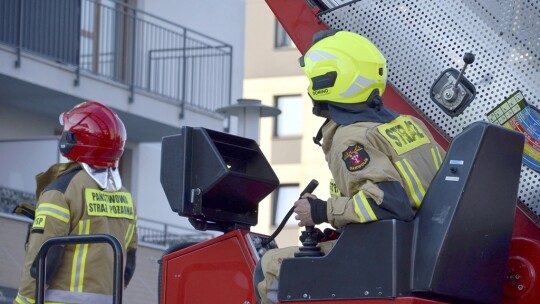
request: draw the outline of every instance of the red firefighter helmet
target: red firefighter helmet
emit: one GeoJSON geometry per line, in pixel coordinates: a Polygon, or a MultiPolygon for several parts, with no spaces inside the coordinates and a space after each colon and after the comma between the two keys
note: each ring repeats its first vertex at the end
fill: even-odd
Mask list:
{"type": "Polygon", "coordinates": [[[60,122],[64,129],[59,144],[59,149],[63,156],[73,161],[85,163],[89,165],[103,167],[117,167],[119,160],[123,153],[126,136],[126,131],[123,123],[117,115],[108,107],[97,102],[91,101],[87,101],[76,106],[71,110],[60,115],[60,122]]]}

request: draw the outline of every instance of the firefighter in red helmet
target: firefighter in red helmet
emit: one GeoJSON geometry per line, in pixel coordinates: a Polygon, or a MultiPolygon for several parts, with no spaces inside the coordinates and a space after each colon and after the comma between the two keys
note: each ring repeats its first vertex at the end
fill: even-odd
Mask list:
{"type": "MultiPolygon", "coordinates": [[[[60,115],[60,120],[63,130],[59,143],[60,153],[70,161],[56,164],[36,177],[37,187],[36,192],[37,202],[34,219],[26,247],[26,255],[19,288],[15,303],[34,303],[37,266],[34,259],[42,243],[49,238],[57,236],[100,234],[110,234],[119,240],[124,250],[124,287],[128,284],[135,270],[135,256],[137,244],[136,210],[131,194],[122,186],[122,182],[118,169],[118,162],[123,153],[126,139],[126,132],[123,122],[111,109],[97,102],[87,101],[60,115]]],[[[113,269],[114,258],[112,250],[108,244],[80,244],[52,247],[47,255],[46,264],[46,284],[45,301],[64,303],[112,303],[113,269]]]]}

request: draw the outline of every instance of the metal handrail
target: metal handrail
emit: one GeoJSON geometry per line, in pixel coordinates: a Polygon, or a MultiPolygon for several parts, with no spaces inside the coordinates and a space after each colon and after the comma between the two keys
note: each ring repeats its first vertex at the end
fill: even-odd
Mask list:
{"type": "Polygon", "coordinates": [[[120,242],[114,236],[106,234],[98,234],[94,235],[68,236],[53,237],[45,241],[41,246],[36,257],[37,261],[36,294],[36,304],[44,304],[45,282],[45,262],[48,251],[54,246],[76,244],[108,243],[112,247],[114,255],[113,282],[113,304],[122,303],[123,287],[123,252],[120,242]]]}
{"type": "Polygon", "coordinates": [[[167,247],[180,242],[198,242],[210,239],[215,236],[211,233],[200,231],[194,229],[165,223],[158,221],[138,217],[137,223],[138,229],[138,238],[141,243],[153,244],[158,246],[167,247]],[[151,228],[152,225],[158,228],[151,228]],[[151,225],[145,224],[145,222],[151,225]],[[180,231],[177,233],[174,231],[180,231]]]}
{"type": "Polygon", "coordinates": [[[75,77],[74,84],[79,86],[81,71],[98,75],[126,85],[129,92],[129,102],[133,102],[135,90],[142,90],[168,99],[172,103],[178,104],[182,118],[185,104],[204,110],[213,111],[221,107],[230,105],[232,96],[232,46],[214,38],[116,0],[106,3],[95,0],[74,1],[64,6],[51,1],[21,0],[5,0],[4,10],[0,12],[0,19],[6,17],[4,22],[11,31],[0,31],[0,42],[14,47],[16,55],[15,67],[20,67],[22,52],[28,52],[74,68],[75,77]],[[152,53],[165,52],[174,48],[180,52],[173,58],[159,58],[159,62],[152,58],[152,53]],[[39,11],[47,11],[48,13],[35,18],[39,11]]]}

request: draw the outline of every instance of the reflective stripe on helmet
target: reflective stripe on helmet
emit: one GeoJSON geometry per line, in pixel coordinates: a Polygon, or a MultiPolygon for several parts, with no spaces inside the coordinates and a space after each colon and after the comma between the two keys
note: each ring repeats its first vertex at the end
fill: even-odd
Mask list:
{"type": "Polygon", "coordinates": [[[367,87],[377,82],[373,81],[375,80],[368,79],[361,76],[358,76],[355,80],[347,89],[347,90],[340,94],[340,96],[347,98],[356,94],[367,87]]]}
{"type": "Polygon", "coordinates": [[[306,54],[307,57],[314,62],[317,62],[321,60],[330,59],[336,59],[337,57],[332,54],[325,51],[319,50],[315,51],[313,51],[306,54]]]}
{"type": "Polygon", "coordinates": [[[364,37],[355,33],[346,31],[337,31],[334,35],[326,36],[314,44],[300,61],[303,71],[311,82],[307,92],[314,101],[353,104],[366,102],[374,90],[378,90],[380,95],[384,94],[386,83],[386,60],[373,43],[364,37]],[[335,72],[337,77],[332,90],[319,90],[313,79],[329,72],[335,72]]]}

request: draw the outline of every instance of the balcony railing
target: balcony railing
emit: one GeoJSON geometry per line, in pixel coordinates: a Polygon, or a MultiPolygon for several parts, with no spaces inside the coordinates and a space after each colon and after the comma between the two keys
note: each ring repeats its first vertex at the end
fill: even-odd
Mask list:
{"type": "Polygon", "coordinates": [[[125,4],[111,0],[1,0],[0,5],[0,43],[13,46],[17,54],[16,66],[21,65],[21,52],[28,52],[72,67],[75,75],[75,85],[79,84],[81,70],[125,84],[130,93],[130,102],[133,102],[134,90],[140,90],[160,96],[179,105],[183,112],[185,104],[209,111],[231,104],[232,54],[232,46],[210,37],[125,4]]]}
{"type": "Polygon", "coordinates": [[[178,243],[189,242],[200,242],[208,240],[215,236],[211,233],[199,231],[192,228],[187,228],[142,218],[139,217],[137,222],[138,228],[138,236],[139,242],[148,244],[157,245],[158,247],[167,248],[178,243]]]}

